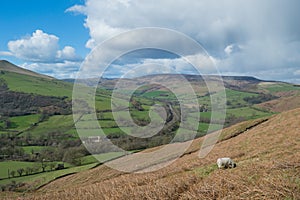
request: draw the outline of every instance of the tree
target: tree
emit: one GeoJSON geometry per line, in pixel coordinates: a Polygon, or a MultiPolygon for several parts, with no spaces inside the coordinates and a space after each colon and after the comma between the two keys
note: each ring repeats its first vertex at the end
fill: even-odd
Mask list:
{"type": "Polygon", "coordinates": [[[26,175],[28,175],[32,173],[33,172],[33,168],[29,167],[28,166],[25,170],[26,175]]]}
{"type": "Polygon", "coordinates": [[[11,124],[11,121],[8,119],[7,118],[4,122],[4,129],[6,129],[10,128],[11,124]]]}
{"type": "Polygon", "coordinates": [[[56,164],[53,162],[52,161],[49,165],[51,171],[53,171],[55,168],[56,164]]]}
{"type": "Polygon", "coordinates": [[[84,155],[84,153],[80,147],[72,147],[74,148],[70,148],[67,150],[66,151],[63,158],[63,161],[66,162],[76,165],[81,165],[81,157],[85,156],[84,155]]]}
{"type": "Polygon", "coordinates": [[[43,159],[42,160],[41,162],[42,172],[45,172],[46,166],[47,168],[47,163],[45,161],[47,160],[43,159]]]}
{"type": "Polygon", "coordinates": [[[41,168],[39,163],[37,162],[36,161],[32,169],[32,172],[37,173],[40,171],[40,167],[41,168]]]}
{"type": "Polygon", "coordinates": [[[14,170],[10,172],[10,175],[13,177],[15,177],[16,171],[14,171],[14,170]]]}
{"type": "Polygon", "coordinates": [[[25,170],[22,168],[18,169],[17,171],[20,177],[21,175],[22,177],[22,173],[23,174],[25,170]]]}

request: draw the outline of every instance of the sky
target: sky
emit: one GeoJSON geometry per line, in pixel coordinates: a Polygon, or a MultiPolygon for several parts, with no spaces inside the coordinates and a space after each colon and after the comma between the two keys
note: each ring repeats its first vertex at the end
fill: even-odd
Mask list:
{"type": "MultiPolygon", "coordinates": [[[[154,1],[144,0],[10,0],[1,1],[0,12],[0,59],[6,59],[22,67],[59,78],[74,78],[86,56],[96,47],[114,36],[137,28],[148,27],[158,27],[170,29],[180,32],[197,41],[206,51],[209,55],[209,59],[215,64],[222,75],[235,75],[252,76],[266,80],[275,80],[296,83],[300,83],[300,11],[300,1],[296,0],[169,0],[154,1]]],[[[177,55],[157,50],[143,50],[125,55],[114,63],[107,74],[113,77],[119,76],[131,67],[142,65],[151,69],[151,64],[168,65],[176,69],[181,73],[189,73],[183,60],[177,55]]],[[[131,46],[130,42],[137,41],[138,35],[133,38],[129,38],[124,44],[131,46]]],[[[186,55],[197,61],[198,55],[186,55]]],[[[161,36],[162,41],[169,40],[168,36],[161,36]]]]}

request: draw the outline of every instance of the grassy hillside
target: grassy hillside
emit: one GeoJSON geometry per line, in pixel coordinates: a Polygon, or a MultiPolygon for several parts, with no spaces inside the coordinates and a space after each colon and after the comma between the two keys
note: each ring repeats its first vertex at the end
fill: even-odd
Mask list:
{"type": "Polygon", "coordinates": [[[281,98],[266,102],[257,105],[257,107],[274,112],[281,112],[294,109],[300,107],[300,95],[298,94],[287,97],[281,97],[281,98]]]}
{"type": "Polygon", "coordinates": [[[204,160],[197,157],[202,138],[195,140],[189,153],[177,160],[169,166],[158,171],[148,173],[136,174],[126,174],[101,166],[91,170],[59,179],[42,188],[38,191],[30,194],[25,194],[25,199],[86,199],[90,198],[105,199],[192,199],[300,199],[300,181],[298,177],[300,170],[300,156],[298,134],[299,125],[298,120],[300,117],[300,109],[289,111],[270,118],[269,120],[258,123],[254,126],[250,125],[253,121],[248,124],[249,129],[245,131],[245,125],[237,125],[224,130],[223,134],[237,133],[230,139],[221,140],[204,160]],[[233,158],[237,163],[237,168],[233,169],[221,170],[217,169],[215,162],[218,157],[224,157],[226,156],[233,158]]]}
{"type": "Polygon", "coordinates": [[[66,96],[70,98],[71,97],[72,89],[72,84],[53,79],[48,79],[41,77],[32,76],[25,74],[21,74],[13,72],[8,72],[4,71],[4,72],[0,74],[0,79],[4,80],[8,87],[10,91],[29,93],[47,96],[54,96],[61,97],[66,96]]]}
{"type": "Polygon", "coordinates": [[[72,84],[66,82],[60,81],[48,76],[40,74],[24,69],[12,64],[7,61],[0,61],[0,80],[4,81],[9,89],[9,90],[19,92],[29,93],[47,96],[54,96],[61,97],[66,96],[70,98],[72,90],[72,84]]]}
{"type": "Polygon", "coordinates": [[[4,72],[4,71],[17,73],[20,74],[31,76],[39,78],[49,79],[53,79],[53,77],[48,76],[31,71],[23,68],[21,68],[5,60],[0,60],[0,71],[4,72]]]}
{"type": "MultiPolygon", "coordinates": [[[[23,69],[4,61],[0,61],[0,154],[2,175],[6,175],[8,170],[15,170],[15,166],[27,168],[40,164],[43,159],[60,164],[63,160],[68,169],[29,175],[0,181],[0,186],[4,184],[6,189],[17,188],[23,191],[34,189],[64,175],[88,169],[96,165],[98,161],[85,150],[77,134],[71,111],[72,83],[68,83],[23,69]],[[77,168],[73,165],[82,165],[77,168]]],[[[208,157],[204,162],[191,157],[198,148],[204,138],[196,139],[189,151],[191,155],[187,155],[178,161],[180,163],[161,171],[144,176],[126,175],[107,168],[103,166],[89,171],[61,179],[64,185],[59,186],[60,182],[54,182],[45,187],[46,196],[49,191],[64,191],[67,195],[70,191],[77,190],[74,194],[81,198],[85,192],[78,190],[79,184],[84,183],[86,191],[97,196],[101,193],[107,195],[107,198],[122,198],[129,194],[138,198],[139,192],[150,192],[148,198],[168,198],[170,194],[174,193],[174,198],[202,197],[196,195],[196,191],[188,189],[198,184],[212,173],[217,173],[214,158],[208,157]],[[128,179],[129,186],[120,191],[120,196],[104,186],[104,191],[95,189],[91,183],[96,183],[101,187],[106,184],[114,187],[121,188],[122,182],[128,179]],[[177,179],[189,185],[190,181],[183,178],[188,176],[197,177],[192,185],[182,189],[177,179]],[[163,193],[161,187],[172,188],[163,193]],[[74,185],[68,184],[65,179],[70,180],[74,185]],[[184,158],[192,158],[183,163],[184,158]],[[150,182],[142,182],[143,178],[150,182]],[[155,188],[156,182],[160,187],[155,188]],[[134,187],[138,193],[133,192],[134,187]],[[106,180],[112,178],[112,182],[106,180]],[[162,196],[156,196],[155,192],[162,196]],[[193,196],[184,196],[189,194],[193,196]]],[[[254,156],[253,149],[249,148],[257,141],[247,136],[241,143],[246,145],[245,149],[237,145],[240,153],[231,149],[229,144],[257,128],[264,133],[263,125],[272,121],[274,127],[277,117],[271,118],[268,122],[264,120],[275,113],[300,107],[299,100],[300,88],[295,85],[278,82],[266,82],[250,77],[223,77],[227,96],[227,106],[225,127],[232,126],[222,132],[218,146],[228,144],[224,151],[215,152],[218,156],[221,152],[238,159],[239,163],[250,162],[245,155],[254,156]],[[236,123],[247,120],[241,124],[236,123]],[[233,150],[237,154],[231,154],[233,150]]],[[[168,121],[162,130],[153,137],[144,139],[126,135],[121,129],[136,132],[125,124],[119,128],[113,117],[124,114],[124,110],[111,111],[111,91],[117,80],[103,80],[96,93],[95,102],[97,121],[109,139],[120,147],[134,152],[153,147],[169,143],[176,133],[180,118],[178,102],[174,94],[164,87],[157,85],[141,86],[135,93],[129,104],[130,115],[136,123],[140,125],[150,124],[149,111],[154,104],[160,104],[167,112],[168,121]]],[[[218,95],[214,91],[210,94],[202,78],[198,76],[186,75],[196,92],[201,112],[196,114],[191,108],[191,119],[200,115],[197,137],[205,135],[211,122],[211,130],[218,130],[223,128],[219,118],[211,120],[210,95],[218,95]]],[[[91,115],[82,116],[80,123],[83,131],[82,136],[87,137],[100,134],[98,130],[90,125],[91,115]]],[[[184,91],[186,86],[181,84],[175,75],[154,75],[140,78],[139,81],[154,79],[160,80],[165,79],[176,85],[176,89],[184,91]]],[[[97,158],[105,161],[124,155],[116,152],[108,152],[103,148],[99,148],[97,158]]],[[[181,141],[190,139],[187,134],[191,131],[187,127],[179,133],[181,141]]],[[[212,76],[206,78],[214,84],[219,84],[220,78],[212,76]]],[[[60,197],[60,193],[55,192],[49,195],[55,199],[60,197]]],[[[274,139],[263,135],[259,135],[264,140],[274,139]]],[[[273,149],[263,150],[267,155],[273,149]]],[[[282,137],[280,132],[275,131],[276,136],[282,137]]],[[[37,197],[42,199],[43,195],[38,192],[37,197]]],[[[278,124],[284,125],[285,121],[282,121],[278,124]]],[[[219,197],[225,194],[218,193],[219,197]]],[[[82,86],[83,91],[87,86],[82,86]]],[[[294,116],[299,116],[297,111],[294,116]]],[[[266,130],[271,129],[267,125],[266,130]]],[[[129,91],[121,91],[125,93],[129,91]]],[[[248,169],[246,165],[244,169],[248,169]]]]}

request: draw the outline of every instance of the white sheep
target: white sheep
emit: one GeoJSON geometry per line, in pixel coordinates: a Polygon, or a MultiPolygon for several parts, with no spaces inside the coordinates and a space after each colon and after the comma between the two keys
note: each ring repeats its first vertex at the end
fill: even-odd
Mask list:
{"type": "Polygon", "coordinates": [[[217,164],[219,169],[222,168],[234,168],[236,167],[236,163],[234,163],[232,159],[227,157],[228,158],[218,158],[217,160],[217,164]]]}

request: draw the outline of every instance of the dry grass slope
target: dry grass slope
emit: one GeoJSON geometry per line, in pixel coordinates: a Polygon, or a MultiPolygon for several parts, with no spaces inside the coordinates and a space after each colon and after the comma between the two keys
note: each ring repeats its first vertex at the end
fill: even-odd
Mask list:
{"type": "Polygon", "coordinates": [[[295,96],[284,97],[259,104],[258,107],[269,110],[275,112],[281,112],[294,109],[296,108],[300,108],[300,95],[293,95],[295,96]]]}
{"type": "Polygon", "coordinates": [[[296,109],[272,117],[268,120],[247,122],[225,129],[221,136],[224,140],[220,141],[209,154],[208,156],[203,159],[198,158],[198,150],[203,139],[196,139],[188,153],[169,166],[160,170],[150,173],[132,174],[128,174],[116,171],[103,166],[84,172],[66,177],[51,183],[38,191],[31,194],[26,194],[23,199],[93,199],[300,199],[300,126],[299,122],[300,118],[300,109],[296,109]],[[218,170],[215,163],[218,157],[224,157],[226,156],[233,158],[237,163],[237,168],[225,170],[218,170]]]}

